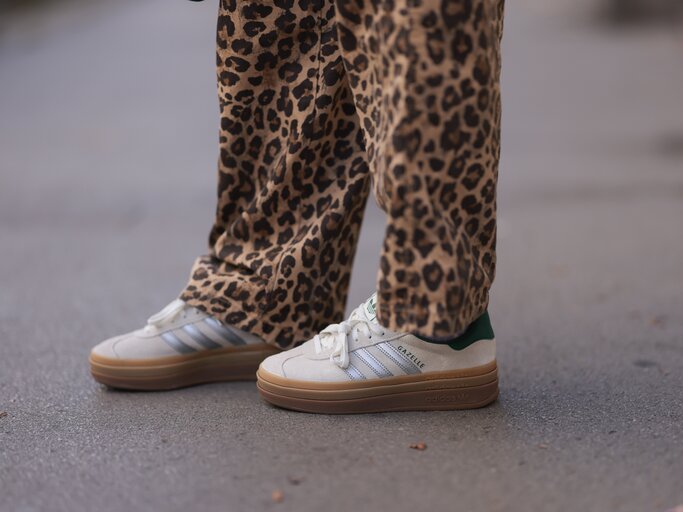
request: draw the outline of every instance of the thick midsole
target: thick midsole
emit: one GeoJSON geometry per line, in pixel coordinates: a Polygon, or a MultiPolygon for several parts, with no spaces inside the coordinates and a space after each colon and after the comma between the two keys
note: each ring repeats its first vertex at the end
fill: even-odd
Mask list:
{"type": "Polygon", "coordinates": [[[262,360],[279,351],[271,347],[245,347],[240,349],[209,351],[184,357],[175,356],[151,360],[117,360],[91,355],[90,360],[91,373],[97,381],[110,386],[131,389],[171,389],[200,383],[230,380],[254,380],[257,369],[262,360]]]}
{"type": "MultiPolygon", "coordinates": [[[[305,406],[307,401],[313,407],[322,402],[345,402],[352,408],[352,401],[365,401],[380,406],[383,398],[391,398],[392,407],[431,408],[440,404],[464,405],[477,404],[496,397],[498,380],[496,363],[494,361],[487,365],[470,369],[397,377],[367,381],[359,381],[339,383],[329,383],[298,381],[279,377],[260,368],[257,373],[258,385],[265,399],[272,402],[277,401],[278,397],[285,401],[292,400],[296,401],[296,405],[305,406]],[[395,398],[402,396],[406,399],[406,404],[397,403],[395,398]]],[[[275,403],[286,408],[287,404],[275,403]]]]}

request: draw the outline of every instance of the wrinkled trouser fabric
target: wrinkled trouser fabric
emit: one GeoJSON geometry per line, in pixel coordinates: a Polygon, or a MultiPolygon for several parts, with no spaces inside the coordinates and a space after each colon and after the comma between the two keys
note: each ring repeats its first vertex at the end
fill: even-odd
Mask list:
{"type": "Polygon", "coordinates": [[[343,318],[351,271],[366,200],[371,188],[388,217],[377,282],[379,322],[388,328],[433,337],[454,336],[485,311],[495,269],[496,193],[500,124],[500,44],[503,3],[499,0],[221,0],[218,19],[217,70],[221,118],[217,208],[208,255],[198,258],[181,298],[227,323],[254,333],[283,348],[305,340],[327,325],[343,318]]]}

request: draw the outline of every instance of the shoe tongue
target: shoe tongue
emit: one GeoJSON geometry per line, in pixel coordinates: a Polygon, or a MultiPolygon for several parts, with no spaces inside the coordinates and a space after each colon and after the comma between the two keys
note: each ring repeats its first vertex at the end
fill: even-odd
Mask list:
{"type": "Polygon", "coordinates": [[[372,321],[376,323],[376,313],[377,295],[375,291],[364,304],[365,313],[368,319],[368,320],[372,321]]]}

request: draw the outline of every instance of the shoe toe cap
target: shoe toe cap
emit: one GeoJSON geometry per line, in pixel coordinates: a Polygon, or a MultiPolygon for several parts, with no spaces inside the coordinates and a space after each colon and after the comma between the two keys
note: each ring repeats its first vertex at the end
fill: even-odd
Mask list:
{"type": "Polygon", "coordinates": [[[106,340],[100,343],[91,349],[91,357],[110,359],[118,359],[120,358],[115,349],[115,345],[126,336],[124,335],[120,335],[106,340]]]}
{"type": "Polygon", "coordinates": [[[289,360],[301,358],[305,353],[307,348],[307,344],[303,344],[289,350],[275,354],[266,358],[260,365],[260,369],[276,376],[287,378],[291,376],[285,373],[285,367],[289,360]]]}
{"type": "Polygon", "coordinates": [[[290,380],[317,382],[335,382],[347,380],[344,371],[330,362],[328,357],[322,358],[308,358],[304,348],[298,347],[292,350],[271,356],[267,358],[261,363],[260,371],[282,378],[290,380]]]}
{"type": "Polygon", "coordinates": [[[281,353],[275,354],[268,357],[261,362],[260,369],[271,374],[281,377],[285,377],[284,371],[283,369],[284,363],[288,358],[287,352],[283,352],[281,353]]]}

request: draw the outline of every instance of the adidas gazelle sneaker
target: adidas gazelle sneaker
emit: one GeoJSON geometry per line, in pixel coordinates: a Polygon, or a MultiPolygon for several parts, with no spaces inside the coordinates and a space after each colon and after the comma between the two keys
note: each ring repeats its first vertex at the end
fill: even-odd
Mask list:
{"type": "Polygon", "coordinates": [[[146,326],[136,331],[106,340],[93,348],[89,358],[92,376],[100,383],[116,388],[147,390],[163,390],[210,382],[236,380],[254,380],[257,368],[264,358],[279,351],[256,336],[224,324],[179,299],[173,301],[157,314],[149,318],[146,326]]]}
{"type": "Polygon", "coordinates": [[[392,411],[465,409],[482,407],[496,400],[498,393],[498,381],[495,354],[495,340],[487,312],[474,322],[463,335],[444,343],[427,342],[412,334],[393,332],[378,324],[375,311],[376,294],[355,309],[347,321],[330,325],[313,338],[296,348],[269,357],[262,362],[257,373],[257,384],[260,394],[266,401],[284,408],[313,413],[356,413],[392,411]]]}

